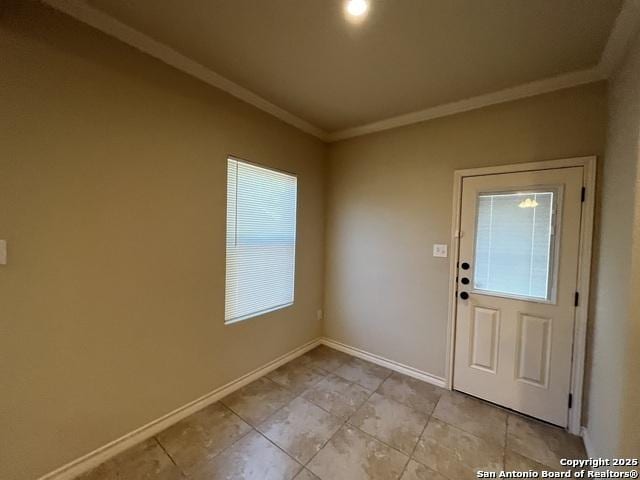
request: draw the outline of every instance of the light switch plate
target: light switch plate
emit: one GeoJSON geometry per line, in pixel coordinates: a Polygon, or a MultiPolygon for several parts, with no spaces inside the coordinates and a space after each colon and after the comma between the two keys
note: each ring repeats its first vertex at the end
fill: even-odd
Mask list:
{"type": "Polygon", "coordinates": [[[0,240],[0,265],[6,265],[7,263],[7,244],[6,240],[0,240]]]}
{"type": "Polygon", "coordinates": [[[446,244],[434,244],[433,247],[433,256],[436,257],[447,257],[448,255],[447,249],[448,245],[446,244]]]}

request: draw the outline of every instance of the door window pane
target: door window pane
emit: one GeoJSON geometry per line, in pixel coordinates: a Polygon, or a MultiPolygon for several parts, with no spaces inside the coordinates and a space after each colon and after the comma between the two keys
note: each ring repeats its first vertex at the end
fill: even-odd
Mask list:
{"type": "Polygon", "coordinates": [[[552,251],[554,231],[555,191],[538,191],[536,192],[498,193],[482,194],[478,195],[474,285],[475,289],[494,293],[527,297],[546,300],[550,299],[550,284],[552,272],[552,251]]]}

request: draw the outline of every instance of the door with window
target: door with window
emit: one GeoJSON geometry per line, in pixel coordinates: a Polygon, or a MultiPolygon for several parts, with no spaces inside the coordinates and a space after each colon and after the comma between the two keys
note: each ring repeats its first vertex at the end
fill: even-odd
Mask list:
{"type": "Polygon", "coordinates": [[[463,179],[460,225],[460,242],[453,388],[563,427],[567,426],[572,355],[582,202],[583,166],[545,170],[467,177],[463,179]]]}

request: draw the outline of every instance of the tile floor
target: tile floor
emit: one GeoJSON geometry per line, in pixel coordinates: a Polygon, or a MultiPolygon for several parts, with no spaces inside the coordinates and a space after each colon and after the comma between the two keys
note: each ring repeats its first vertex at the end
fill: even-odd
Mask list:
{"type": "Polygon", "coordinates": [[[492,470],[513,469],[523,470],[558,469],[561,457],[585,457],[581,440],[559,429],[521,417],[459,393],[453,393],[326,347],[320,346],[182,421],[81,476],[78,480],[175,479],[335,480],[346,479],[458,480],[475,478],[476,469],[492,470]]]}

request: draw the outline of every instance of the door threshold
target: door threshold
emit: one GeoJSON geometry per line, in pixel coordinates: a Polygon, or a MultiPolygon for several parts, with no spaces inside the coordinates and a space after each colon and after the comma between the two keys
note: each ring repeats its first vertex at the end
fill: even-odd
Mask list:
{"type": "Polygon", "coordinates": [[[504,406],[473,395],[463,391],[453,388],[452,391],[482,402],[500,409],[512,414],[537,422],[556,428],[561,429],[566,432],[568,432],[568,428],[560,426],[544,420],[532,416],[504,406]]]}

